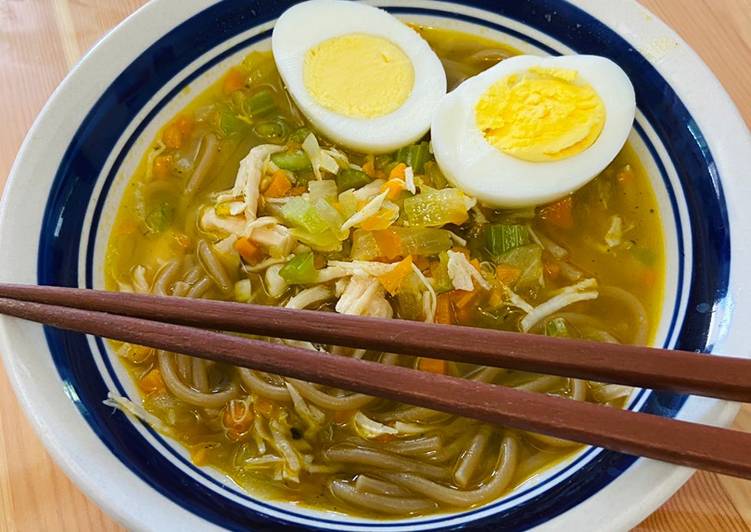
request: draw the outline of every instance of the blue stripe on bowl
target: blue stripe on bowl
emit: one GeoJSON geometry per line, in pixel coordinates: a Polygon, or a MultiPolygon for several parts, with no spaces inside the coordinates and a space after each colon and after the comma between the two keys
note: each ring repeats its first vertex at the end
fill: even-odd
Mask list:
{"type": "MultiPolygon", "coordinates": [[[[611,57],[628,72],[636,87],[638,105],[670,153],[681,180],[691,222],[694,270],[687,314],[681,326],[678,347],[706,351],[719,333],[710,313],[696,311],[698,303],[707,303],[715,310],[726,306],[730,254],[727,215],[720,179],[700,131],[677,96],[651,65],[619,36],[581,10],[563,1],[551,0],[535,3],[455,2],[489,10],[532,26],[580,53],[596,53],[611,57]]],[[[225,41],[276,16],[293,2],[226,0],[193,17],[152,45],[116,79],[86,117],[67,150],[54,181],[45,213],[39,247],[38,276],[40,284],[77,285],[81,227],[97,176],[121,133],[160,88],[195,59],[225,41]]],[[[45,333],[56,366],[72,400],[107,447],[140,478],[184,508],[220,526],[232,529],[274,529],[274,521],[222,496],[184,474],[146,443],[127,419],[100,404],[108,391],[92,358],[80,355],[90,352],[85,336],[46,328],[45,333]]],[[[473,522],[473,526],[489,530],[524,529],[547,520],[581,502],[620,475],[635,459],[618,453],[602,452],[582,469],[543,494],[493,516],[473,522]]],[[[393,11],[454,17],[512,34],[554,54],[552,49],[517,32],[486,21],[446,11],[400,7],[393,11]]],[[[686,398],[677,394],[651,393],[642,410],[672,416],[678,412],[686,398]]],[[[167,100],[163,100],[145,119],[117,159],[96,207],[93,227],[97,226],[104,198],[123,156],[136,136],[167,100]]],[[[94,231],[86,248],[86,285],[91,286],[94,231]]],[[[640,127],[636,129],[657,162],[667,188],[671,186],[653,147],[640,127]]],[[[215,59],[211,64],[258,39],[268,35],[264,34],[240,44],[215,59]]],[[[675,195],[668,188],[678,233],[681,238],[675,195]]],[[[323,529],[345,521],[323,519],[317,521],[323,529]]],[[[106,355],[102,357],[111,376],[124,394],[106,355]]],[[[210,67],[206,64],[189,76],[188,82],[210,67]]],[[[445,518],[426,520],[439,528],[445,518]]],[[[180,458],[205,480],[208,476],[180,458]]],[[[583,461],[596,451],[591,449],[576,461],[583,461]]],[[[388,528],[396,525],[382,522],[373,528],[388,528]]],[[[671,328],[677,324],[673,314],[671,328]]]]}

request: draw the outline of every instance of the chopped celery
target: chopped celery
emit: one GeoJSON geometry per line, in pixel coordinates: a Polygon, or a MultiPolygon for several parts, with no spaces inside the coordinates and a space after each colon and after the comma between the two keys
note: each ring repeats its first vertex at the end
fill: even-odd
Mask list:
{"type": "Polygon", "coordinates": [[[571,336],[566,323],[565,319],[561,317],[557,317],[547,321],[545,325],[545,336],[562,337],[569,337],[571,336]]]}
{"type": "Polygon", "coordinates": [[[254,127],[255,134],[262,139],[280,144],[284,143],[289,133],[289,127],[286,121],[279,117],[278,119],[265,122],[259,124],[254,127]]]}
{"type": "Polygon", "coordinates": [[[338,209],[345,219],[349,218],[357,212],[358,208],[358,201],[352,189],[351,189],[339,194],[338,201],[339,204],[338,209]]]}
{"type": "Polygon", "coordinates": [[[279,167],[286,170],[295,171],[310,170],[312,166],[308,157],[302,150],[297,150],[291,151],[278,152],[271,155],[271,161],[279,167]]]}
{"type": "Polygon", "coordinates": [[[403,255],[411,255],[416,256],[420,255],[427,256],[437,255],[451,248],[452,242],[449,231],[441,229],[416,227],[394,227],[386,230],[393,230],[401,241],[403,255]]]}
{"type": "Polygon", "coordinates": [[[356,189],[366,185],[372,181],[368,175],[361,171],[349,168],[342,170],[336,175],[336,182],[339,193],[351,189],[356,189]]]}
{"type": "Polygon", "coordinates": [[[420,174],[423,172],[425,163],[430,159],[429,144],[426,140],[417,144],[403,147],[398,150],[395,157],[396,161],[405,163],[407,166],[411,166],[416,174],[420,174]]]}
{"type": "Polygon", "coordinates": [[[370,261],[380,256],[381,252],[378,243],[373,234],[373,232],[360,229],[356,229],[352,235],[352,240],[351,257],[355,260],[361,260],[370,261]]]}
{"type": "Polygon", "coordinates": [[[150,231],[159,233],[168,228],[174,219],[174,207],[169,203],[165,201],[154,208],[146,215],[145,222],[150,231]]]}
{"type": "Polygon", "coordinates": [[[400,318],[411,320],[423,320],[422,290],[422,284],[417,276],[414,272],[410,272],[404,279],[401,284],[396,298],[400,318]]]}
{"type": "Polygon", "coordinates": [[[323,180],[313,180],[308,183],[309,197],[311,203],[315,204],[318,199],[335,199],[337,195],[337,186],[335,180],[325,179],[323,180]]]}
{"type": "Polygon", "coordinates": [[[298,144],[302,144],[305,139],[311,132],[310,128],[305,127],[301,127],[296,130],[290,135],[289,139],[290,141],[298,144]]]}
{"type": "Polygon", "coordinates": [[[308,201],[300,197],[294,197],[287,202],[281,209],[282,215],[289,224],[312,234],[318,234],[330,229],[329,225],[320,215],[314,206],[308,201]]]}
{"type": "Polygon", "coordinates": [[[224,136],[229,136],[243,132],[248,128],[248,124],[229,110],[225,109],[219,111],[218,120],[218,125],[219,129],[224,136]]]}
{"type": "Polygon", "coordinates": [[[289,231],[298,241],[318,251],[325,252],[341,251],[342,247],[342,243],[331,230],[326,230],[320,233],[314,234],[298,228],[294,228],[289,231]]]}
{"type": "Polygon", "coordinates": [[[428,161],[425,165],[425,178],[428,185],[436,189],[442,189],[446,187],[448,183],[444,175],[435,161],[428,161]]]}
{"type": "Polygon", "coordinates": [[[287,264],[286,263],[278,273],[288,284],[306,284],[316,282],[317,274],[314,264],[314,257],[312,252],[295,255],[287,264]]]}
{"type": "Polygon", "coordinates": [[[276,109],[276,104],[272,94],[269,90],[263,89],[254,94],[247,99],[244,104],[244,109],[246,113],[254,118],[262,117],[270,113],[276,109]]]}
{"type": "Polygon", "coordinates": [[[515,288],[520,289],[529,289],[541,285],[543,278],[542,249],[535,243],[515,248],[497,257],[496,262],[500,264],[506,264],[512,266],[522,272],[515,284],[515,288]]]}
{"type": "Polygon", "coordinates": [[[453,284],[448,272],[448,254],[442,251],[439,255],[439,262],[431,264],[431,273],[432,285],[436,293],[438,294],[450,291],[453,289],[453,284]]]}
{"type": "Polygon", "coordinates": [[[314,205],[320,218],[325,221],[334,235],[341,240],[348,238],[349,230],[341,231],[341,227],[346,219],[325,199],[320,198],[316,200],[314,205]]]}
{"type": "Polygon", "coordinates": [[[464,195],[460,190],[453,188],[441,189],[423,193],[404,199],[403,207],[410,225],[424,227],[436,227],[451,223],[459,225],[467,221],[468,217],[467,213],[469,206],[464,195]]]}
{"type": "Polygon", "coordinates": [[[524,225],[516,224],[489,224],[485,229],[486,248],[492,257],[497,257],[514,248],[528,244],[530,241],[529,229],[524,225]]]}

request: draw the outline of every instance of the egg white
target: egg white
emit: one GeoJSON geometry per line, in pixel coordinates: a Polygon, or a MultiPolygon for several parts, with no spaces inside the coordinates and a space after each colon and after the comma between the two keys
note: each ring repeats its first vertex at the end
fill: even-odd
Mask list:
{"type": "Polygon", "coordinates": [[[430,128],[433,113],[446,92],[446,77],[441,62],[425,40],[416,32],[385,11],[365,4],[343,0],[311,0],[288,8],[277,21],[272,34],[272,51],[280,74],[291,96],[299,108],[316,128],[333,141],[355,150],[368,153],[386,153],[420,139],[430,128]],[[307,90],[303,77],[305,57],[309,49],[328,39],[354,33],[361,33],[382,37],[399,46],[412,63],[414,71],[414,86],[407,100],[396,110],[386,115],[374,118],[353,118],[331,111],[318,103],[307,90]]]}
{"type": "Polygon", "coordinates": [[[556,200],[578,189],[600,173],[617,155],[627,140],[635,115],[635,96],[633,87],[627,75],[618,65],[606,58],[596,56],[579,55],[546,58],[531,56],[517,56],[503,61],[480,74],[465,81],[442,100],[434,116],[431,129],[433,151],[439,166],[451,183],[490,206],[514,208],[543,204],[556,200]],[[509,75],[527,70],[532,67],[574,69],[597,93],[604,104],[606,116],[603,129],[595,142],[581,153],[558,161],[532,162],[522,160],[502,152],[488,142],[476,124],[475,105],[490,86],[509,75]]]}

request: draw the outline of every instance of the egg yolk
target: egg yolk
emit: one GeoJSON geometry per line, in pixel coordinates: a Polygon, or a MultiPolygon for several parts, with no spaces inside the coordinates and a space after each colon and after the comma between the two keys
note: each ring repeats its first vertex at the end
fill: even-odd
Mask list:
{"type": "Polygon", "coordinates": [[[481,97],[474,108],[477,127],[482,131],[486,141],[504,153],[526,161],[537,162],[560,160],[583,152],[596,141],[605,124],[605,107],[597,92],[589,85],[581,80],[575,70],[544,68],[532,68],[524,72],[511,75],[493,84],[481,97]]]}
{"type": "Polygon", "coordinates": [[[321,42],[306,53],[303,72],[305,86],[310,95],[322,106],[336,113],[355,118],[375,118],[389,114],[399,108],[408,98],[412,91],[414,83],[414,69],[410,60],[400,47],[388,40],[378,36],[355,33],[332,38],[321,42]]]}

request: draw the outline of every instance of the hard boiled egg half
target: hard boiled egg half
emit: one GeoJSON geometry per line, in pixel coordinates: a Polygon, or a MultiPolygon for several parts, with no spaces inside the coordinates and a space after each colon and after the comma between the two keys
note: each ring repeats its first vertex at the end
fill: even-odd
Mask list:
{"type": "Polygon", "coordinates": [[[629,78],[618,65],[604,57],[578,55],[547,58],[531,56],[517,56],[503,61],[463,83],[443,99],[434,116],[431,131],[433,150],[440,168],[454,185],[488,205],[500,207],[522,207],[550,202],[573,192],[597,175],[615,158],[627,139],[635,116],[635,93],[629,78]]]}
{"type": "Polygon", "coordinates": [[[419,139],[428,131],[434,111],[446,92],[446,76],[440,61],[424,39],[415,31],[385,11],[365,4],[341,0],[312,0],[295,5],[284,12],[275,25],[272,37],[272,50],[279,72],[296,104],[316,128],[333,141],[355,150],[370,153],[389,152],[419,139]]]}

